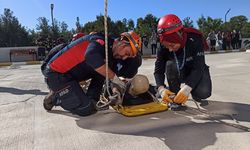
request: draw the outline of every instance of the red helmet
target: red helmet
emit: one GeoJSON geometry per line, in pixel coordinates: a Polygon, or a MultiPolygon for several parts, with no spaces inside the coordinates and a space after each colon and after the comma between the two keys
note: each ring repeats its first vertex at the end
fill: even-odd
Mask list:
{"type": "Polygon", "coordinates": [[[157,30],[158,34],[164,36],[164,35],[173,33],[178,31],[183,28],[183,25],[181,21],[176,15],[172,14],[169,14],[164,16],[159,20],[157,30]]]}
{"type": "Polygon", "coordinates": [[[85,35],[86,34],[80,32],[75,34],[74,33],[72,40],[73,41],[74,41],[81,37],[85,35]]]}

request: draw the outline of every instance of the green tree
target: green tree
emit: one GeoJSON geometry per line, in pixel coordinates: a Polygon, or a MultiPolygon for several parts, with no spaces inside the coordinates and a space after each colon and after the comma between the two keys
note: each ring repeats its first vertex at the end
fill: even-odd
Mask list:
{"type": "Polygon", "coordinates": [[[29,33],[29,38],[31,42],[31,45],[38,45],[36,44],[38,36],[37,31],[36,33],[34,29],[32,30],[29,29],[28,31],[29,33]]]}
{"type": "Polygon", "coordinates": [[[222,19],[214,19],[210,17],[205,18],[203,15],[198,19],[197,23],[200,31],[202,31],[205,35],[206,36],[207,36],[209,32],[213,30],[214,31],[218,31],[222,29],[222,21],[223,23],[222,19]]]}
{"type": "Polygon", "coordinates": [[[229,21],[231,29],[232,30],[234,30],[241,31],[244,25],[248,23],[248,21],[247,17],[240,15],[242,16],[237,16],[230,18],[230,23],[229,21]]]}
{"type": "Polygon", "coordinates": [[[137,33],[139,33],[141,35],[146,35],[144,36],[150,37],[152,34],[152,32],[156,32],[157,26],[157,24],[158,18],[152,15],[153,14],[148,14],[143,18],[145,19],[141,18],[138,18],[137,21],[136,29],[135,29],[137,33]]]}
{"type": "Polygon", "coordinates": [[[40,17],[36,20],[38,20],[38,24],[36,28],[38,31],[38,36],[36,41],[37,41],[36,43],[37,45],[46,47],[47,49],[51,49],[53,46],[52,35],[51,26],[49,24],[49,20],[45,17],[40,17]]]}
{"type": "Polygon", "coordinates": [[[73,33],[68,30],[68,26],[64,21],[60,23],[61,32],[60,30],[61,34],[60,32],[61,37],[63,37],[64,41],[70,41],[72,37],[72,35],[73,33]]]}
{"type": "Polygon", "coordinates": [[[93,22],[88,22],[83,26],[82,31],[84,33],[89,33],[93,31],[94,31],[98,32],[97,31],[95,28],[95,23],[93,22]]]}
{"type": "Polygon", "coordinates": [[[53,44],[52,47],[53,45],[53,47],[57,45],[57,43],[56,42],[59,37],[61,37],[61,35],[60,22],[58,20],[54,19],[54,28],[52,25],[51,30],[52,28],[51,32],[51,36],[53,44]]]}
{"type": "Polygon", "coordinates": [[[38,24],[36,28],[40,33],[40,35],[49,35],[51,30],[51,27],[48,22],[50,21],[45,17],[40,17],[36,20],[38,20],[38,24]]]}
{"type": "Polygon", "coordinates": [[[134,25],[135,27],[134,23],[135,22],[131,19],[129,19],[127,25],[128,30],[134,30],[134,25]]]}
{"type": "Polygon", "coordinates": [[[143,17],[142,19],[141,17],[137,19],[137,24],[135,30],[135,31],[141,35],[145,35],[146,34],[146,30],[148,29],[146,25],[144,23],[143,17]]]}
{"type": "Polygon", "coordinates": [[[191,17],[187,17],[183,19],[183,23],[184,27],[195,27],[193,25],[193,21],[189,18],[191,17]]]}
{"type": "Polygon", "coordinates": [[[197,21],[198,26],[200,31],[204,33],[206,32],[207,28],[207,23],[206,18],[202,15],[197,21]]]}
{"type": "MultiPolygon", "coordinates": [[[[87,33],[89,33],[93,31],[97,32],[101,32],[104,33],[104,16],[102,15],[98,15],[97,17],[96,15],[96,20],[92,22],[88,22],[83,26],[82,31],[82,32],[87,33]]],[[[107,21],[108,31],[110,34],[113,34],[117,32],[117,29],[114,28],[116,28],[115,24],[111,19],[110,17],[107,17],[107,21]]]]}
{"type": "Polygon", "coordinates": [[[4,9],[4,13],[0,18],[0,34],[1,39],[0,46],[3,47],[23,46],[26,46],[31,44],[31,43],[28,32],[19,22],[17,18],[14,15],[13,17],[13,13],[10,9],[6,8],[4,9]]]}
{"type": "Polygon", "coordinates": [[[46,47],[48,50],[60,43],[60,42],[65,41],[70,41],[72,36],[72,32],[68,31],[68,25],[63,21],[64,22],[60,22],[55,19],[54,20],[54,27],[50,26],[49,24],[49,20],[45,17],[39,17],[38,20],[37,28],[35,28],[39,31],[37,32],[38,36],[35,37],[37,42],[36,43],[37,45],[46,47]]]}
{"type": "Polygon", "coordinates": [[[240,31],[241,31],[242,37],[246,38],[250,38],[250,22],[246,23],[245,23],[240,31]]]}
{"type": "Polygon", "coordinates": [[[114,25],[115,27],[112,31],[112,32],[114,35],[118,35],[123,32],[127,31],[126,24],[126,23],[119,20],[115,22],[114,25]]]}

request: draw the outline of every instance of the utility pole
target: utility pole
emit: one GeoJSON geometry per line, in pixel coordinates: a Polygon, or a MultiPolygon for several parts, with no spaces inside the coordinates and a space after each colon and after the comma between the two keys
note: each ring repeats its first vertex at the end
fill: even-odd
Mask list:
{"type": "Polygon", "coordinates": [[[52,42],[51,40],[52,44],[51,42],[53,48],[54,44],[54,35],[55,37],[54,28],[54,21],[53,14],[54,4],[49,5],[52,7],[50,7],[51,9],[51,13],[52,27],[52,38],[51,36],[52,42]]]}
{"type": "Polygon", "coordinates": [[[77,33],[80,32],[81,29],[80,20],[78,16],[76,19],[76,31],[77,33]]]}
{"type": "Polygon", "coordinates": [[[231,9],[232,8],[228,9],[225,15],[225,25],[226,23],[226,18],[228,13],[229,13],[231,9]]]}
{"type": "Polygon", "coordinates": [[[52,26],[53,30],[54,28],[54,21],[53,14],[54,4],[51,4],[51,14],[52,26]]]}

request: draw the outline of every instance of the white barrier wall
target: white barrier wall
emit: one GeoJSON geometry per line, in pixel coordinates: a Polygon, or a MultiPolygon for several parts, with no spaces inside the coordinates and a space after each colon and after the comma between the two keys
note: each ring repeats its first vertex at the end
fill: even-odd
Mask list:
{"type": "MultiPolygon", "coordinates": [[[[250,38],[243,38],[242,41],[242,48],[246,48],[247,45],[243,44],[245,43],[243,42],[247,40],[250,41],[250,38]]],[[[250,45],[249,43],[248,45],[250,45]]]]}
{"type": "MultiPolygon", "coordinates": [[[[0,62],[10,62],[10,51],[13,50],[17,51],[20,50],[20,51],[23,50],[35,50],[37,56],[38,48],[38,46],[30,46],[28,47],[8,47],[0,48],[0,62]]],[[[12,62],[30,61],[32,61],[33,60],[35,56],[31,55],[22,55],[18,54],[20,55],[12,55],[11,58],[12,62]]]]}

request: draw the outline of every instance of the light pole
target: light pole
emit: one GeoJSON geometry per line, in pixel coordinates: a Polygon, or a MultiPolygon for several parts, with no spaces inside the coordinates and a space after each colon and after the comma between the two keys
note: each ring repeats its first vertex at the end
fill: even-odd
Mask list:
{"type": "Polygon", "coordinates": [[[80,20],[78,16],[76,19],[77,20],[76,23],[76,32],[80,32],[80,27],[81,29],[80,24],[80,20]]]}
{"type": "Polygon", "coordinates": [[[226,22],[226,18],[228,13],[229,13],[231,9],[232,8],[228,9],[225,15],[225,24],[226,22]]]}
{"type": "Polygon", "coordinates": [[[52,38],[51,36],[52,42],[52,48],[54,45],[54,21],[53,14],[54,4],[49,5],[52,7],[50,7],[51,9],[51,13],[52,27],[52,38]]]}
{"type": "Polygon", "coordinates": [[[54,27],[54,23],[53,12],[54,4],[51,4],[51,13],[52,25],[53,29],[54,27]]]}

